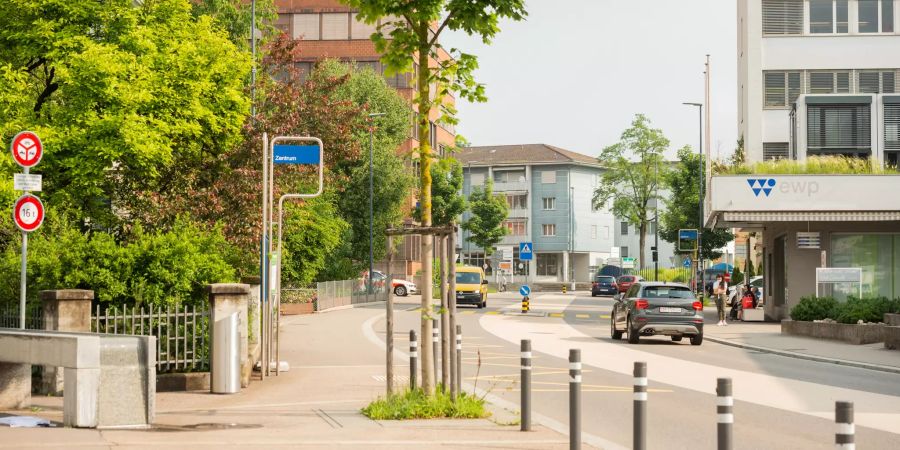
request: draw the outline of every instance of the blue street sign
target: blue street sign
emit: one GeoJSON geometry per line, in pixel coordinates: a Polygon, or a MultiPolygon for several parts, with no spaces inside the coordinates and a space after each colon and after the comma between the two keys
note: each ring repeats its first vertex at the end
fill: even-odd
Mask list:
{"type": "Polygon", "coordinates": [[[519,293],[524,297],[530,295],[530,293],[531,291],[529,286],[527,285],[522,285],[520,288],[519,293]]]}
{"type": "Polygon", "coordinates": [[[694,229],[680,229],[679,232],[679,239],[684,240],[697,240],[698,236],[698,230],[694,229]]]}
{"type": "Polygon", "coordinates": [[[521,242],[519,246],[519,259],[528,261],[533,260],[533,244],[530,242],[521,242]]]}
{"type": "Polygon", "coordinates": [[[692,263],[691,259],[687,258],[683,260],[683,266],[687,268],[691,267],[692,263]]]}
{"type": "Polygon", "coordinates": [[[312,164],[316,165],[320,164],[320,150],[318,145],[290,145],[282,144],[280,145],[274,145],[273,152],[274,160],[274,164],[312,164]]]}

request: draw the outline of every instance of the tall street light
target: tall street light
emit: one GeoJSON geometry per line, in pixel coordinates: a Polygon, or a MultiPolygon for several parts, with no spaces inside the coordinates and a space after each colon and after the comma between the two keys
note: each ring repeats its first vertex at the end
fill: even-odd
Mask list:
{"type": "MultiPolygon", "coordinates": [[[[383,113],[372,113],[367,115],[370,123],[369,129],[370,139],[370,162],[369,166],[370,172],[369,195],[370,236],[368,286],[368,292],[373,292],[374,258],[373,253],[374,243],[374,146],[373,131],[374,129],[373,118],[386,115],[383,113]]],[[[389,276],[391,269],[389,266],[385,274],[389,276]]],[[[391,286],[387,286],[389,289],[391,286]]]]}
{"type": "Polygon", "coordinates": [[[696,289],[701,290],[703,281],[702,274],[703,267],[702,260],[702,232],[703,228],[704,178],[703,147],[703,104],[695,102],[684,102],[683,105],[698,107],[699,113],[699,142],[698,155],[700,156],[699,167],[699,196],[698,204],[699,208],[698,221],[698,271],[701,275],[698,278],[696,289]]]}

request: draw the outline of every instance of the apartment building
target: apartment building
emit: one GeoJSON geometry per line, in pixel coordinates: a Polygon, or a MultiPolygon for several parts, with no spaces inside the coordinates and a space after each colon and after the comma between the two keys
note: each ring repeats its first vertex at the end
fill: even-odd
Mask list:
{"type": "MultiPolygon", "coordinates": [[[[279,14],[275,27],[299,42],[300,51],[296,64],[302,73],[310,71],[316,62],[328,58],[338,59],[362,67],[367,67],[384,76],[388,85],[396,89],[402,96],[410,101],[410,138],[397,150],[402,154],[411,156],[419,144],[418,128],[414,122],[415,107],[412,103],[416,90],[416,65],[410,73],[387,76],[370,36],[376,31],[376,25],[367,24],[358,19],[353,9],[335,0],[274,0],[279,14]]],[[[430,144],[436,154],[443,156],[455,143],[455,131],[451,125],[439,123],[440,112],[433,111],[430,116],[430,144]]],[[[421,241],[418,236],[410,236],[405,238],[395,258],[405,263],[407,276],[412,275],[420,268],[421,241]]],[[[439,56],[442,60],[451,57],[441,49],[439,56]]],[[[410,208],[415,207],[415,199],[410,197],[410,208]]],[[[397,18],[384,18],[385,22],[395,22],[397,18]]],[[[417,171],[417,165],[411,164],[411,170],[417,171]]],[[[455,100],[451,97],[445,100],[452,104],[455,100]]]]}
{"type": "MultiPolygon", "coordinates": [[[[596,158],[544,144],[468,147],[453,155],[464,165],[464,193],[468,198],[474,187],[485,185],[487,179],[493,180],[494,193],[505,196],[510,213],[504,224],[509,232],[498,246],[513,246],[514,255],[513,266],[517,276],[528,275],[530,280],[541,282],[589,282],[592,276],[610,255],[614,242],[615,219],[609,211],[591,207],[593,192],[598,186],[602,169],[596,158]],[[519,242],[533,242],[534,259],[529,265],[519,259],[519,242]]],[[[462,232],[458,244],[462,261],[469,264],[498,267],[496,259],[486,258],[484,250],[469,242],[467,232],[462,232]]],[[[461,220],[465,221],[470,216],[466,213],[461,220]]]]}
{"type": "MultiPolygon", "coordinates": [[[[843,155],[863,159],[875,166],[896,165],[900,144],[900,96],[897,92],[897,78],[900,67],[900,2],[893,0],[738,0],[738,73],[739,127],[750,162],[778,158],[804,160],[811,155],[843,155]]],[[[775,175],[712,176],[706,200],[707,225],[761,232],[767,318],[784,319],[800,298],[818,293],[844,298],[850,295],[900,297],[900,197],[900,177],[893,175],[775,175]],[[862,269],[860,280],[824,284],[815,268],[821,267],[862,269]]]]}

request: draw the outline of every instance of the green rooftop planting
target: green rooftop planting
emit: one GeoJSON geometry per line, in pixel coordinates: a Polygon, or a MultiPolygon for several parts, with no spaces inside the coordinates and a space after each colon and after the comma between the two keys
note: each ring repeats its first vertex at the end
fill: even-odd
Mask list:
{"type": "Polygon", "coordinates": [[[800,161],[788,159],[781,159],[752,163],[746,163],[733,165],[715,164],[712,172],[717,175],[747,175],[754,174],[779,175],[832,174],[842,174],[853,175],[857,174],[876,175],[893,175],[900,174],[896,167],[883,168],[872,164],[869,159],[853,158],[842,156],[811,156],[805,161],[800,161]]]}

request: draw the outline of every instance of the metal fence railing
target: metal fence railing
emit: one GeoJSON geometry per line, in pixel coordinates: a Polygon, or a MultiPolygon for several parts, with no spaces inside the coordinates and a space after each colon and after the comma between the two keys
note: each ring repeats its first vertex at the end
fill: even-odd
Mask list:
{"type": "Polygon", "coordinates": [[[378,302],[387,300],[388,290],[384,288],[390,284],[387,280],[379,281],[371,292],[367,289],[365,279],[361,279],[318,282],[316,290],[316,298],[314,303],[316,311],[322,311],[338,307],[358,304],[378,302]]]}
{"type": "MultiPolygon", "coordinates": [[[[0,306],[0,328],[12,328],[16,329],[20,327],[19,304],[4,304],[0,306]]],[[[42,307],[40,302],[28,302],[26,305],[26,329],[34,329],[39,330],[44,329],[42,307]]]]}
{"type": "Polygon", "coordinates": [[[150,306],[137,308],[133,306],[108,307],[104,310],[98,305],[92,318],[92,332],[106,334],[155,336],[157,344],[157,372],[198,371],[207,370],[209,366],[209,309],[185,305],[158,307],[150,306]]]}

